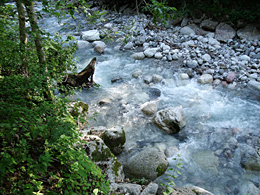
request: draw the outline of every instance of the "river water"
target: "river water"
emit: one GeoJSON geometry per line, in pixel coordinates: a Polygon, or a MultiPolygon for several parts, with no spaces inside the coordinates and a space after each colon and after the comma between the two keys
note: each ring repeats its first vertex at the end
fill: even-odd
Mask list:
{"type": "MultiPolygon", "coordinates": [[[[79,99],[89,104],[89,125],[111,127],[117,125],[123,126],[126,133],[126,147],[130,151],[136,151],[150,145],[165,149],[177,151],[169,157],[170,167],[174,168],[177,160],[171,160],[179,154],[183,164],[180,170],[181,174],[174,181],[177,186],[184,186],[188,184],[199,186],[215,194],[237,194],[242,184],[246,181],[252,181],[258,188],[260,183],[259,171],[245,171],[240,164],[241,155],[239,146],[248,145],[254,147],[259,141],[259,130],[260,122],[259,117],[260,103],[257,97],[245,90],[229,89],[218,86],[198,84],[196,77],[185,82],[179,78],[179,74],[183,72],[178,61],[166,62],[146,58],[140,61],[136,61],[131,57],[132,51],[120,51],[114,47],[117,43],[115,42],[107,46],[104,54],[95,53],[92,47],[77,50],[77,66],[79,72],[86,66],[93,57],[97,57],[94,81],[101,86],[76,92],[72,99],[79,99]],[[142,104],[149,101],[155,101],[158,105],[158,110],[179,105],[183,106],[187,124],[185,128],[177,135],[169,135],[164,133],[158,128],[154,126],[151,119],[143,114],[140,109],[142,104]],[[143,76],[157,74],[163,76],[163,82],[151,86],[144,83],[143,76]],[[136,79],[131,74],[137,69],[142,70],[142,75],[136,79]],[[112,84],[111,79],[118,76],[122,77],[122,82],[112,84]],[[109,103],[100,105],[100,100],[102,100],[109,103]],[[157,97],[158,88],[162,93],[157,97]]],[[[41,26],[49,28],[49,32],[54,32],[60,29],[56,20],[49,18],[41,26]]],[[[163,175],[159,179],[163,180],[167,176],[163,175]]]]}

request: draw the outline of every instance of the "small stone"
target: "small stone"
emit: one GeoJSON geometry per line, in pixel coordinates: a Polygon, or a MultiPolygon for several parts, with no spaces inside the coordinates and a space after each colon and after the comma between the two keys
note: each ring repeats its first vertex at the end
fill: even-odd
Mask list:
{"type": "Polygon", "coordinates": [[[188,61],[187,64],[188,67],[191,68],[196,68],[198,66],[198,62],[195,60],[191,60],[193,61],[188,61]]]}
{"type": "Polygon", "coordinates": [[[212,75],[208,74],[204,74],[201,76],[200,77],[198,80],[198,81],[200,84],[204,84],[213,82],[213,78],[212,75]]]}
{"type": "Polygon", "coordinates": [[[154,56],[158,49],[156,48],[149,48],[145,50],[144,53],[145,56],[150,58],[154,56]]]}
{"type": "Polygon", "coordinates": [[[188,74],[184,73],[181,73],[180,76],[181,79],[184,80],[188,80],[189,78],[188,74]]]}
{"type": "Polygon", "coordinates": [[[132,75],[133,78],[138,78],[141,74],[142,76],[142,71],[139,69],[135,70],[135,71],[132,75]]]}
{"type": "Polygon", "coordinates": [[[163,57],[162,53],[160,52],[156,52],[158,53],[155,53],[154,57],[157,59],[162,59],[163,57]]]}
{"type": "Polygon", "coordinates": [[[138,60],[142,60],[146,57],[145,56],[143,52],[137,52],[139,53],[135,53],[131,56],[135,59],[138,60]]]}
{"type": "Polygon", "coordinates": [[[211,60],[211,56],[208,54],[204,54],[202,57],[203,61],[208,62],[211,60]]]}
{"type": "Polygon", "coordinates": [[[186,26],[184,27],[180,30],[180,34],[183,35],[195,35],[195,31],[190,28],[191,27],[186,26]]]}
{"type": "Polygon", "coordinates": [[[226,78],[227,83],[232,83],[236,77],[236,76],[235,72],[229,72],[226,78]]]}
{"type": "Polygon", "coordinates": [[[88,41],[93,41],[100,40],[100,35],[98,30],[90,30],[88,31],[83,31],[82,34],[82,39],[88,41]]]}
{"type": "Polygon", "coordinates": [[[152,81],[152,76],[148,75],[144,77],[144,81],[146,84],[150,84],[152,81]]]}
{"type": "Polygon", "coordinates": [[[242,55],[241,57],[240,55],[240,60],[245,61],[250,61],[250,57],[246,55],[242,55]]]}
{"type": "Polygon", "coordinates": [[[155,75],[157,74],[153,75],[152,80],[153,83],[158,83],[162,81],[163,77],[160,75],[155,75]]]}

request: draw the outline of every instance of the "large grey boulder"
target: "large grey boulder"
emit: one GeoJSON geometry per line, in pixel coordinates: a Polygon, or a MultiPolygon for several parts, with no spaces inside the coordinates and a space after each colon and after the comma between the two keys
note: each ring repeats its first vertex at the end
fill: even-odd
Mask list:
{"type": "Polygon", "coordinates": [[[215,175],[217,175],[218,174],[219,160],[217,156],[215,156],[214,152],[210,151],[201,151],[194,153],[193,157],[195,161],[201,168],[203,170],[207,172],[209,172],[215,175]]]}
{"type": "Polygon", "coordinates": [[[248,24],[247,26],[242,29],[239,29],[237,32],[238,37],[241,39],[256,40],[260,40],[260,33],[255,24],[248,24]]]}
{"type": "Polygon", "coordinates": [[[236,31],[229,25],[224,23],[220,23],[216,28],[215,34],[215,38],[219,41],[227,42],[229,39],[233,39],[236,35],[236,31]]]}
{"type": "Polygon", "coordinates": [[[116,155],[121,153],[124,147],[126,140],[125,132],[122,127],[118,126],[114,126],[116,127],[113,127],[104,131],[100,136],[100,137],[109,148],[112,152],[113,154],[117,154],[116,155]]]}
{"type": "Polygon", "coordinates": [[[169,163],[167,160],[166,156],[162,152],[155,148],[146,148],[146,149],[137,154],[129,159],[124,166],[124,171],[127,177],[131,179],[133,178],[137,179],[141,179],[144,178],[148,180],[153,180],[160,176],[164,174],[168,167],[169,163]]]}
{"type": "Polygon", "coordinates": [[[243,168],[249,171],[260,171],[260,156],[253,147],[246,145],[242,145],[240,149],[241,156],[241,160],[240,163],[243,168]]]}
{"type": "Polygon", "coordinates": [[[213,21],[209,19],[205,19],[207,20],[203,20],[200,25],[200,27],[206,30],[213,31],[215,31],[216,27],[218,24],[218,22],[213,21]]]}
{"type": "Polygon", "coordinates": [[[117,159],[107,146],[105,144],[102,139],[95,135],[88,135],[84,133],[83,134],[80,139],[81,141],[85,141],[86,142],[81,142],[82,146],[85,150],[88,157],[97,165],[101,167],[103,171],[107,174],[110,181],[110,182],[114,182],[118,180],[123,180],[124,178],[123,166],[122,165],[117,159]]]}
{"type": "Polygon", "coordinates": [[[183,108],[180,104],[180,106],[174,107],[166,108],[157,112],[153,118],[153,123],[167,133],[172,134],[176,134],[186,126],[186,122],[184,114],[183,108]]]}
{"type": "Polygon", "coordinates": [[[257,188],[252,182],[248,181],[248,182],[243,183],[238,194],[239,195],[253,195],[260,194],[260,189],[257,188]]]}
{"type": "Polygon", "coordinates": [[[82,39],[86,41],[93,41],[100,40],[100,34],[98,30],[90,30],[88,31],[83,31],[82,34],[82,39]]]}
{"type": "Polygon", "coordinates": [[[213,81],[213,76],[209,74],[204,74],[200,76],[198,80],[199,83],[201,84],[212,83],[213,81]]]}

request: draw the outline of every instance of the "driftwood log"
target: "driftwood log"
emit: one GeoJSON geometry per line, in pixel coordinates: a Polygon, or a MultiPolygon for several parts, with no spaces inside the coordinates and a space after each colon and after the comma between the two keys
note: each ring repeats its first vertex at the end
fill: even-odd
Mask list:
{"type": "Polygon", "coordinates": [[[58,84],[60,85],[64,85],[66,88],[71,87],[73,88],[80,87],[88,88],[93,87],[94,83],[93,77],[95,69],[96,59],[96,57],[94,57],[86,67],[80,72],[76,74],[69,74],[66,76],[65,77],[61,83],[58,84]]]}

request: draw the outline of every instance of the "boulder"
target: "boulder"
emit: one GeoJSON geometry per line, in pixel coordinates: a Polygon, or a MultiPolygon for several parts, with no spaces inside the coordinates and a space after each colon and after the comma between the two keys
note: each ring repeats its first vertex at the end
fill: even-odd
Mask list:
{"type": "Polygon", "coordinates": [[[78,40],[77,43],[78,50],[79,49],[88,48],[90,45],[91,44],[87,41],[82,40],[78,40]]]}
{"type": "Polygon", "coordinates": [[[200,76],[198,80],[199,83],[201,84],[212,83],[213,81],[213,76],[209,74],[204,74],[200,76]]]}
{"type": "Polygon", "coordinates": [[[241,39],[255,40],[259,40],[260,38],[260,33],[258,29],[257,30],[257,25],[253,24],[249,24],[243,28],[238,30],[237,32],[237,36],[241,39]]]}
{"type": "Polygon", "coordinates": [[[178,107],[174,107],[166,108],[157,112],[154,117],[153,120],[154,124],[160,128],[167,133],[171,134],[175,134],[177,133],[185,127],[186,123],[186,122],[183,109],[182,106],[176,106],[178,107]]]}
{"type": "Polygon", "coordinates": [[[156,53],[158,49],[159,48],[149,48],[144,51],[145,56],[150,58],[154,56],[156,53]]]}
{"type": "Polygon", "coordinates": [[[260,194],[260,189],[257,188],[252,182],[248,181],[247,182],[243,182],[243,183],[238,194],[239,195],[253,195],[260,194]]]}
{"type": "Polygon", "coordinates": [[[94,46],[94,51],[95,51],[101,54],[104,53],[105,48],[106,44],[104,42],[100,41],[94,41],[92,44],[93,48],[94,46]]]}
{"type": "Polygon", "coordinates": [[[145,58],[145,54],[143,52],[140,52],[132,54],[132,57],[136,60],[143,60],[145,58]]]}
{"type": "Polygon", "coordinates": [[[108,178],[112,183],[118,180],[123,180],[125,176],[124,175],[123,168],[122,164],[121,164],[110,150],[105,144],[102,139],[95,135],[88,135],[83,133],[83,134],[80,139],[80,143],[81,143],[86,152],[88,157],[97,165],[101,167],[103,171],[107,174],[108,178]]]}
{"type": "Polygon", "coordinates": [[[260,92],[260,82],[254,80],[250,80],[248,83],[248,85],[251,89],[256,90],[260,92]]]}
{"type": "Polygon", "coordinates": [[[226,79],[227,83],[232,83],[236,77],[236,76],[235,72],[229,72],[227,75],[226,79]]]}
{"type": "Polygon", "coordinates": [[[180,34],[183,35],[195,35],[195,31],[190,28],[191,27],[186,26],[182,28],[181,27],[180,34]]]}
{"type": "Polygon", "coordinates": [[[216,157],[213,151],[200,151],[195,153],[194,153],[193,157],[195,161],[200,167],[200,168],[206,172],[210,172],[212,174],[217,175],[218,173],[219,160],[217,156],[216,157]]]}
{"type": "Polygon", "coordinates": [[[100,35],[98,30],[90,30],[88,31],[83,31],[82,34],[82,39],[86,41],[93,41],[100,40],[100,35]]]}
{"type": "Polygon", "coordinates": [[[137,179],[141,179],[144,178],[148,180],[153,180],[160,176],[164,174],[164,173],[167,169],[169,164],[165,155],[157,149],[155,148],[146,148],[146,149],[137,154],[129,159],[124,166],[124,171],[127,177],[131,179],[133,178],[137,179]]]}
{"type": "Polygon", "coordinates": [[[224,23],[220,23],[216,28],[215,34],[215,38],[219,41],[227,42],[229,39],[233,39],[236,35],[236,31],[229,25],[224,23]]]}
{"type": "Polygon", "coordinates": [[[141,107],[141,111],[147,116],[153,116],[157,111],[157,106],[156,102],[148,102],[144,103],[141,107]]]}
{"type": "Polygon", "coordinates": [[[162,81],[163,77],[160,75],[154,74],[152,77],[152,82],[154,83],[158,83],[162,81]]]}
{"type": "Polygon", "coordinates": [[[125,132],[122,127],[118,126],[111,128],[104,131],[100,136],[100,137],[109,148],[112,152],[112,153],[117,155],[121,153],[124,147],[126,140],[125,132]]]}
{"type": "Polygon", "coordinates": [[[142,70],[138,69],[136,69],[132,74],[133,79],[134,78],[138,78],[141,74],[142,76],[142,70]]]}
{"type": "Polygon", "coordinates": [[[213,21],[209,19],[205,19],[207,20],[203,20],[200,25],[200,27],[206,30],[213,31],[215,31],[216,27],[218,24],[218,22],[213,21]]]}
{"type": "Polygon", "coordinates": [[[241,156],[241,160],[240,163],[243,168],[249,171],[260,171],[260,156],[253,147],[246,145],[242,145],[240,149],[241,156]]]}
{"type": "Polygon", "coordinates": [[[161,96],[161,92],[160,89],[154,88],[149,88],[148,93],[150,98],[152,99],[156,99],[161,96]]]}
{"type": "Polygon", "coordinates": [[[199,28],[196,24],[191,24],[187,27],[189,27],[196,33],[194,34],[204,36],[209,32],[202,30],[204,29],[199,28]]]}
{"type": "Polygon", "coordinates": [[[123,82],[123,78],[119,76],[116,76],[111,79],[111,83],[122,83],[123,82]]]}

